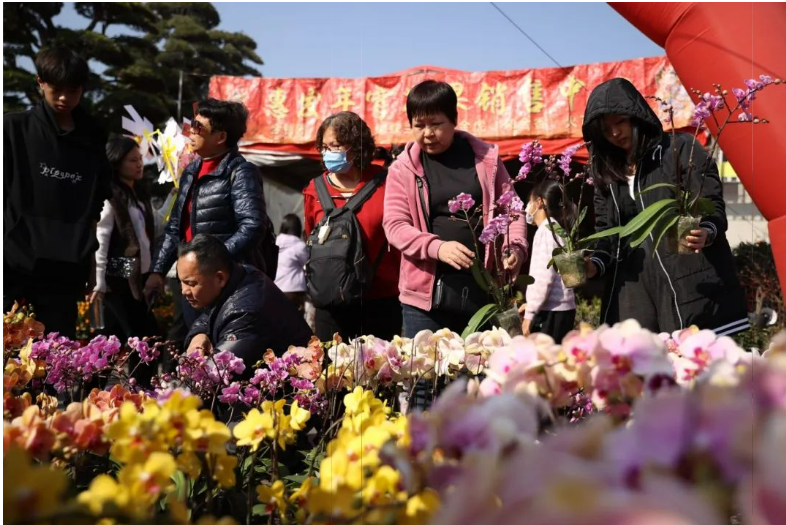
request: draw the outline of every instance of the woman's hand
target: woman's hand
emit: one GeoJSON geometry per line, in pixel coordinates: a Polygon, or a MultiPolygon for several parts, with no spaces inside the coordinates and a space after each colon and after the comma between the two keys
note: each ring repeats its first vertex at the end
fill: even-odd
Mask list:
{"type": "Polygon", "coordinates": [[[438,251],[438,256],[439,260],[449,265],[458,270],[469,268],[472,264],[475,254],[465,246],[459,242],[455,241],[448,241],[441,244],[438,251]]]}
{"type": "Polygon", "coordinates": [[[503,268],[506,270],[513,270],[518,268],[522,261],[521,260],[518,253],[515,251],[511,251],[508,257],[503,260],[503,268]]]}
{"type": "Polygon", "coordinates": [[[86,300],[91,304],[96,300],[103,300],[104,296],[104,292],[98,291],[93,291],[86,300]]]}
{"type": "Polygon", "coordinates": [[[689,248],[695,250],[695,253],[699,253],[705,246],[709,235],[709,230],[703,227],[698,229],[690,231],[691,235],[685,237],[685,245],[689,248]]]}

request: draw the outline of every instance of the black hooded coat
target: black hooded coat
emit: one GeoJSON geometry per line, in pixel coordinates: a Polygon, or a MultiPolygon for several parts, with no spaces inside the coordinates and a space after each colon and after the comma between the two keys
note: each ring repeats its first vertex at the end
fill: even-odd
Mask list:
{"type": "MultiPolygon", "coordinates": [[[[605,278],[601,315],[601,322],[612,323],[628,318],[636,319],[640,305],[628,298],[621,300],[620,289],[627,281],[648,280],[649,288],[661,297],[651,300],[659,310],[659,331],[669,332],[695,325],[703,329],[712,329],[719,335],[728,335],[749,328],[746,304],[736,271],[730,247],[726,238],[727,222],[722,186],[716,164],[692,135],[682,133],[675,136],[664,132],[660,121],[644,98],[628,80],[617,78],[603,83],[594,89],[588,100],[583,127],[585,140],[589,139],[589,125],[594,120],[608,114],[625,115],[637,119],[641,129],[661,140],[638,160],[638,167],[633,184],[636,193],[658,183],[675,183],[678,165],[684,181],[687,175],[692,150],[694,167],[689,187],[695,193],[701,186],[701,194],[713,203],[715,212],[701,217],[700,226],[711,231],[707,246],[698,254],[682,255],[668,253],[663,241],[653,255],[654,242],[652,236],[633,250],[629,245],[630,238],[606,237],[598,243],[591,259],[598,268],[598,276],[605,278]],[[702,169],[706,169],[706,176],[702,186],[702,169]]],[[[662,199],[673,198],[673,191],[665,186],[631,197],[628,182],[613,182],[607,186],[596,184],[594,200],[596,232],[626,224],[646,207],[662,199]]],[[[591,158],[597,150],[590,144],[591,158]]]]}

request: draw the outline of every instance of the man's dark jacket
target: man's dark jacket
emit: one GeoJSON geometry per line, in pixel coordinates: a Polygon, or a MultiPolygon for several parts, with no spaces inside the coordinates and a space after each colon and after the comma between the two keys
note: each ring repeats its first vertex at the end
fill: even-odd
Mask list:
{"type": "Polygon", "coordinates": [[[250,264],[268,274],[274,274],[278,248],[275,244],[273,226],[266,212],[263,187],[259,170],[255,165],[245,160],[235,149],[226,154],[214,172],[197,178],[202,162],[201,157],[188,165],[182,174],[180,190],[162,238],[154,253],[151,272],[166,274],[174,263],[179,242],[185,238],[183,217],[188,211],[186,204],[187,196],[192,193],[190,221],[193,237],[200,233],[213,235],[223,242],[236,262],[250,264]]]}
{"type": "Polygon", "coordinates": [[[38,105],[24,112],[6,114],[3,118],[4,149],[3,153],[4,181],[3,244],[5,279],[7,285],[18,285],[22,280],[70,293],[83,293],[93,257],[98,245],[95,232],[95,222],[99,219],[104,200],[110,197],[111,170],[105,151],[107,137],[96,120],[78,106],[73,112],[74,128],[67,132],[61,130],[50,107],[43,101],[38,105]]]}
{"type": "MultiPolygon", "coordinates": [[[[644,154],[634,183],[636,192],[659,183],[675,184],[675,162],[679,165],[685,178],[691,155],[695,167],[689,184],[694,195],[701,187],[701,195],[712,201],[714,211],[701,217],[701,225],[712,232],[712,242],[696,255],[668,254],[663,241],[657,249],[661,269],[682,315],[685,329],[694,323],[701,328],[715,329],[718,334],[747,328],[748,320],[745,300],[737,275],[732,253],[725,233],[728,227],[722,186],[715,161],[708,158],[706,151],[690,134],[678,133],[674,142],[671,133],[664,133],[660,121],[643,97],[630,82],[624,79],[613,79],[602,84],[591,93],[585,113],[584,133],[587,137],[587,126],[594,119],[606,114],[619,114],[637,118],[651,134],[661,136],[660,144],[644,154]],[[702,186],[701,177],[702,169],[706,169],[706,177],[702,186]]],[[[608,316],[612,302],[616,301],[621,272],[615,266],[624,265],[631,249],[629,245],[631,236],[621,240],[616,236],[603,238],[598,243],[592,257],[606,283],[602,304],[601,321],[611,323],[619,321],[608,316]]],[[[630,191],[627,182],[614,182],[608,188],[596,183],[594,202],[596,232],[620,225],[622,194],[630,191]]],[[[635,196],[638,212],[660,200],[674,197],[674,192],[666,186],[635,196]]],[[[652,253],[652,239],[648,239],[641,245],[650,257],[652,253]]]]}
{"type": "Polygon", "coordinates": [[[272,349],[276,355],[282,355],[290,345],[306,346],[313,334],[302,316],[271,279],[251,266],[234,264],[230,279],[218,299],[202,313],[192,326],[186,339],[186,348],[196,334],[206,334],[210,339],[216,351],[229,350],[244,360],[249,373],[252,365],[261,359],[267,349],[272,349]]]}

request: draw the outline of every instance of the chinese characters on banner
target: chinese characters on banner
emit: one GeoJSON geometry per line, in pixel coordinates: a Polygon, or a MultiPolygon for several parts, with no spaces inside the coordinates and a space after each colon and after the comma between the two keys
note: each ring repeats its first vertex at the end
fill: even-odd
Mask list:
{"type": "MultiPolygon", "coordinates": [[[[306,145],[313,143],[317,129],[324,118],[339,111],[352,111],[360,115],[369,125],[378,144],[397,144],[410,141],[410,130],[406,115],[406,97],[413,86],[428,78],[449,82],[458,96],[459,128],[487,140],[514,139],[567,139],[580,137],[584,110],[591,88],[613,77],[627,77],[645,95],[657,95],[673,102],[677,127],[687,127],[693,105],[665,56],[619,62],[579,65],[575,67],[478,73],[435,68],[415,69],[389,76],[369,78],[286,79],[215,76],[210,81],[210,97],[245,102],[250,114],[245,143],[289,145],[306,145]]],[[[658,113],[657,105],[653,100],[652,105],[658,113]]]]}

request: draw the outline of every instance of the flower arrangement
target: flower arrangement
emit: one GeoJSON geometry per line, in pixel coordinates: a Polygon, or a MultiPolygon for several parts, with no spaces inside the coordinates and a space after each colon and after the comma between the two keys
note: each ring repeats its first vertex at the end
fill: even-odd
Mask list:
{"type": "MultiPolygon", "coordinates": [[[[45,385],[69,386],[81,380],[76,372],[99,374],[104,364],[124,359],[116,338],[97,338],[85,347],[48,333],[22,310],[6,316],[4,338],[18,347],[6,350],[4,377],[4,517],[11,523],[58,521],[160,522],[234,525],[238,523],[468,523],[584,524],[685,523],[720,525],[735,517],[745,523],[777,525],[786,507],[786,494],[780,484],[786,412],[786,333],[777,336],[763,354],[744,352],[728,338],[693,328],[670,334],[653,334],[632,321],[593,329],[585,326],[568,335],[560,346],[546,335],[512,336],[499,328],[462,337],[446,329],[386,342],[372,336],[291,348],[284,356],[265,355],[252,374],[231,355],[181,359],[167,383],[144,393],[132,385],[117,384],[109,390],[94,389],[82,400],[65,405],[43,391],[45,385]],[[436,376],[450,383],[428,412],[401,413],[385,393],[436,376]],[[68,351],[80,366],[63,362],[68,351]]],[[[127,345],[144,360],[168,349],[134,339],[127,345]]]]}
{"type": "MultiPolygon", "coordinates": [[[[692,90],[699,98],[690,123],[695,129],[688,164],[684,175],[679,162],[675,162],[674,184],[668,183],[653,184],[643,189],[639,195],[662,187],[673,191],[673,196],[659,200],[649,205],[625,226],[619,234],[623,237],[631,236],[630,246],[636,247],[652,235],[656,248],[665,237],[667,246],[672,253],[686,254],[697,253],[686,245],[685,240],[699,225],[701,217],[712,214],[715,208],[711,200],[701,195],[707,174],[716,155],[721,134],[728,125],[741,123],[766,124],[770,122],[766,119],[755,117],[752,113],[752,103],[760,92],[770,86],[784,84],[781,79],[773,79],[766,75],[760,75],[759,80],[753,79],[745,80],[746,89],[732,88],[733,98],[730,103],[728,91],[718,84],[714,85],[714,93],[692,90]],[[717,130],[715,139],[701,166],[694,165],[694,159],[699,148],[695,146],[699,131],[704,129],[706,121],[712,118],[717,130]],[[700,175],[697,185],[693,177],[697,170],[700,175]],[[725,115],[720,114],[725,110],[725,115]]],[[[656,99],[666,114],[666,123],[672,123],[674,110],[669,102],[657,97],[649,97],[656,99]]],[[[678,158],[676,132],[672,125],[671,134],[671,154],[678,158]]]]}

